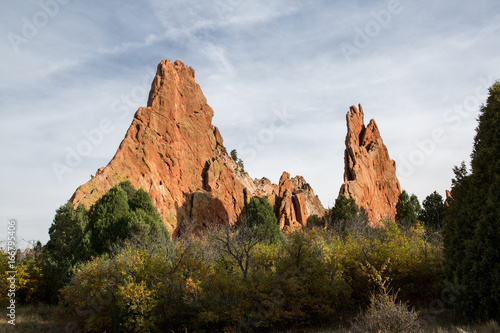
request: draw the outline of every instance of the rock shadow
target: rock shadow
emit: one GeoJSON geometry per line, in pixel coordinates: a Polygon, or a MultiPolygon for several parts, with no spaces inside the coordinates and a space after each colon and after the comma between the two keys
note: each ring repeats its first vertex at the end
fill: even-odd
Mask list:
{"type": "Polygon", "coordinates": [[[176,208],[177,212],[177,227],[174,232],[174,238],[188,234],[202,234],[209,228],[213,226],[224,225],[228,223],[229,217],[224,205],[221,200],[213,196],[211,193],[204,190],[198,190],[192,193],[184,193],[185,201],[184,205],[176,208]]]}

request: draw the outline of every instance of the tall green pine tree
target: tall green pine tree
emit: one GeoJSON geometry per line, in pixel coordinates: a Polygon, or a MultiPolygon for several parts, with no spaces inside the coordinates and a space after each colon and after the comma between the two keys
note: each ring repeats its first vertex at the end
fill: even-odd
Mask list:
{"type": "Polygon", "coordinates": [[[415,194],[409,195],[404,189],[399,196],[398,201],[396,205],[396,214],[395,218],[398,223],[414,225],[418,222],[421,211],[421,207],[418,199],[415,194]]]}
{"type": "Polygon", "coordinates": [[[424,224],[427,230],[439,230],[442,228],[442,224],[444,216],[445,206],[442,196],[435,191],[427,196],[424,200],[422,204],[423,207],[420,215],[420,219],[424,224]]]}
{"type": "Polygon", "coordinates": [[[456,297],[456,307],[470,317],[478,320],[495,319],[500,320],[500,82],[496,82],[489,90],[489,95],[486,105],[481,107],[471,160],[472,172],[468,173],[465,163],[454,169],[455,175],[452,185],[452,194],[453,198],[445,218],[445,224],[443,232],[444,250],[444,269],[449,284],[455,284],[454,288],[458,290],[456,297]],[[460,288],[456,288],[457,283],[460,288]]]}

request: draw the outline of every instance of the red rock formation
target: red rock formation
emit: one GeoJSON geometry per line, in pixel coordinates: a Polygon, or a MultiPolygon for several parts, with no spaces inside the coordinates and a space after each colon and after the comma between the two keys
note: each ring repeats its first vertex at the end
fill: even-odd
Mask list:
{"type": "MultiPolygon", "coordinates": [[[[294,194],[297,198],[299,205],[298,211],[303,212],[305,208],[305,215],[301,215],[303,220],[304,216],[306,218],[312,215],[317,215],[322,218],[325,214],[325,210],[318,196],[315,195],[313,190],[311,186],[305,180],[302,176],[297,176],[291,179],[294,194]]],[[[299,222],[304,225],[306,222],[302,223],[300,219],[299,222]]],[[[296,214],[299,216],[299,213],[296,214]]]]}
{"type": "Polygon", "coordinates": [[[445,195],[446,196],[445,201],[445,206],[448,207],[449,207],[449,205],[451,201],[452,199],[453,201],[453,198],[451,192],[448,190],[446,190],[445,195]]]}
{"type": "Polygon", "coordinates": [[[257,179],[254,180],[254,194],[261,197],[267,197],[269,201],[274,208],[281,229],[297,229],[306,226],[308,217],[315,214],[321,217],[325,216],[325,210],[319,199],[314,193],[312,189],[302,176],[297,176],[290,179],[290,174],[287,172],[283,172],[278,185],[271,183],[267,178],[257,179]]]}
{"type": "Polygon", "coordinates": [[[179,61],[173,63],[165,59],[158,66],[157,73],[152,84],[147,107],[139,108],[126,135],[114,157],[105,168],[99,170],[95,177],[77,189],[71,200],[73,204],[84,204],[87,208],[112,187],[121,181],[130,180],[135,187],[141,187],[148,191],[155,205],[171,230],[175,229],[181,220],[198,219],[235,222],[244,207],[244,187],[221,156],[225,155],[222,138],[218,130],[211,123],[213,112],[195,79],[195,71],[179,61]]]}
{"type": "Polygon", "coordinates": [[[235,223],[238,219],[252,196],[270,196],[273,205],[278,201],[287,205],[283,213],[291,224],[297,222],[303,226],[307,217],[303,207],[315,207],[319,212],[323,208],[311,190],[304,190],[307,195],[294,198],[295,187],[286,185],[289,193],[280,195],[274,189],[278,187],[265,178],[256,183],[234,163],[225,150],[222,137],[217,128],[212,125],[213,112],[195,79],[195,71],[178,60],[174,63],[164,59],[159,65],[151,89],[147,106],[139,108],[134,117],[133,121],[115,155],[106,167],[99,169],[94,177],[76,190],[71,199],[74,205],[82,204],[88,208],[112,187],[124,180],[129,180],[137,188],[141,187],[146,190],[172,233],[177,230],[181,222],[203,222],[235,223]],[[283,198],[289,196],[294,200],[286,203],[283,198]],[[295,209],[299,212],[299,218],[295,218],[295,209]],[[306,202],[309,197],[314,200],[310,203],[306,202]]]}
{"type": "Polygon", "coordinates": [[[347,122],[347,133],[345,142],[346,146],[344,160],[345,164],[344,181],[339,192],[349,198],[353,198],[359,206],[363,206],[367,211],[372,225],[377,225],[381,219],[389,218],[393,219],[396,212],[396,204],[401,190],[399,182],[396,176],[396,166],[394,161],[390,159],[387,148],[384,144],[375,121],[372,119],[365,128],[364,121],[364,113],[360,104],[359,109],[352,105],[346,116],[347,122]]]}

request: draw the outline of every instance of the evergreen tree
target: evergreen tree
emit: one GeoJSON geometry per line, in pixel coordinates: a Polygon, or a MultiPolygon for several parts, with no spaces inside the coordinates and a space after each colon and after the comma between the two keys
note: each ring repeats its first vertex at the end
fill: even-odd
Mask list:
{"type": "Polygon", "coordinates": [[[250,201],[247,207],[246,220],[240,231],[241,234],[247,236],[251,234],[262,239],[263,242],[271,244],[281,241],[283,237],[278,224],[277,219],[272,207],[266,198],[253,197],[250,201]]]}
{"type": "Polygon", "coordinates": [[[90,234],[90,241],[91,255],[96,256],[101,255],[109,250],[111,245],[115,243],[119,240],[124,240],[129,233],[130,209],[127,192],[119,186],[115,186],[99,199],[90,209],[89,222],[87,230],[90,234]]]}
{"type": "Polygon", "coordinates": [[[236,149],[232,149],[234,150],[231,150],[230,155],[234,162],[237,163],[238,159],[238,157],[236,149]]]}
{"type": "Polygon", "coordinates": [[[119,184],[111,189],[90,208],[89,217],[89,222],[87,230],[89,234],[91,254],[95,256],[109,251],[111,247],[133,237],[138,237],[145,243],[161,247],[164,247],[169,238],[168,233],[156,208],[152,203],[148,193],[141,189],[137,190],[127,181],[119,184]]]}
{"type": "Polygon", "coordinates": [[[87,244],[84,240],[84,236],[85,230],[88,224],[88,212],[81,204],[75,209],[72,204],[68,202],[57,210],[52,224],[49,230],[50,239],[45,246],[41,255],[41,259],[44,275],[52,282],[46,291],[46,302],[54,304],[57,300],[57,291],[68,282],[72,271],[76,265],[87,258],[87,244]]]}
{"type": "Polygon", "coordinates": [[[492,318],[500,320],[500,190],[500,82],[496,82],[489,90],[489,95],[486,105],[481,107],[471,160],[472,169],[470,175],[464,163],[459,167],[454,167],[455,178],[452,182],[452,199],[446,214],[443,233],[444,253],[444,268],[448,284],[457,284],[461,287],[456,296],[456,307],[470,317],[475,319],[484,320],[492,318]]]}
{"type": "Polygon", "coordinates": [[[444,216],[445,206],[443,198],[440,194],[435,191],[427,196],[424,200],[422,204],[422,210],[420,215],[420,219],[424,224],[427,230],[440,230],[442,227],[442,223],[444,216]]]}
{"type": "Polygon", "coordinates": [[[56,281],[52,295],[56,297],[56,291],[68,282],[74,268],[79,264],[89,260],[93,257],[109,252],[113,247],[121,244],[128,239],[137,238],[145,244],[162,248],[169,240],[169,235],[156,208],[152,203],[148,193],[141,189],[137,190],[127,181],[112,188],[104,195],[88,210],[81,205],[76,208],[69,202],[58,209],[53,222],[49,230],[50,239],[44,248],[42,255],[46,275],[51,276],[53,281],[56,281]]]}
{"type": "Polygon", "coordinates": [[[49,230],[50,239],[44,247],[44,252],[49,258],[49,262],[51,269],[59,273],[63,276],[68,276],[69,272],[78,262],[82,260],[80,256],[83,247],[82,240],[86,228],[88,224],[88,212],[83,205],[79,205],[76,210],[70,202],[57,209],[54,220],[49,230]]]}
{"type": "Polygon", "coordinates": [[[418,199],[415,194],[409,195],[404,189],[399,196],[398,201],[396,205],[396,217],[395,215],[396,222],[404,224],[415,225],[419,220],[419,216],[421,212],[421,207],[418,199]]]}
{"type": "Polygon", "coordinates": [[[368,222],[368,215],[364,207],[359,207],[353,198],[348,198],[342,193],[336,200],[333,208],[328,212],[327,216],[328,224],[328,228],[336,230],[340,234],[345,234],[347,230],[354,221],[355,219],[359,219],[366,223],[368,222]]]}
{"type": "Polygon", "coordinates": [[[347,221],[353,218],[358,214],[359,208],[354,199],[348,198],[342,193],[336,200],[334,206],[331,211],[331,219],[333,223],[340,221],[347,221]]]}

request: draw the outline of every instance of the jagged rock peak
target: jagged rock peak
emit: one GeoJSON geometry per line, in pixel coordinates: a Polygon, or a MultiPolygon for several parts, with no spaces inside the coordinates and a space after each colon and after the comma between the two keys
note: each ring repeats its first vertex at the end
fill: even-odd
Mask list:
{"type": "Polygon", "coordinates": [[[346,147],[344,157],[344,182],[339,192],[347,197],[355,199],[356,203],[367,210],[372,225],[377,225],[381,219],[394,218],[396,212],[395,207],[401,190],[399,182],[396,176],[396,166],[394,161],[390,159],[387,148],[384,144],[375,120],[371,119],[368,126],[364,126],[364,113],[361,104],[357,107],[352,105],[346,115],[347,131],[345,142],[346,147]]]}
{"type": "MultiPolygon", "coordinates": [[[[95,176],[77,189],[70,200],[75,205],[82,204],[88,208],[112,187],[127,179],[137,188],[142,188],[147,191],[171,233],[177,233],[187,223],[186,229],[190,230],[207,223],[237,223],[252,196],[263,196],[269,193],[274,197],[273,205],[283,201],[276,186],[266,179],[255,183],[231,158],[224,147],[222,137],[217,127],[212,125],[213,112],[195,78],[194,70],[179,61],[162,60],[158,67],[152,84],[147,106],[138,109],[128,130],[116,153],[107,166],[98,169],[95,176]]],[[[294,186],[290,186],[289,193],[297,203],[289,205],[288,215],[300,216],[289,221],[304,225],[308,215],[304,210],[311,206],[321,212],[322,206],[311,190],[305,190],[304,199],[299,196],[294,186]]]]}
{"type": "Polygon", "coordinates": [[[212,125],[213,112],[195,79],[194,70],[178,61],[163,60],[158,66],[149,96],[148,106],[139,108],[134,116],[132,123],[112,160],[89,181],[77,189],[71,200],[73,204],[83,204],[88,207],[113,186],[124,180],[130,180],[135,187],[146,189],[171,232],[177,230],[181,222],[200,219],[234,223],[244,207],[245,188],[237,178],[233,169],[227,162],[230,158],[223,148],[223,140],[217,128],[212,125]]]}

